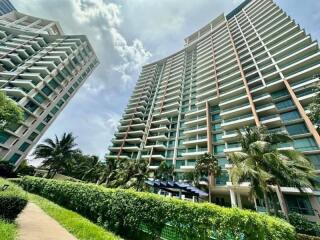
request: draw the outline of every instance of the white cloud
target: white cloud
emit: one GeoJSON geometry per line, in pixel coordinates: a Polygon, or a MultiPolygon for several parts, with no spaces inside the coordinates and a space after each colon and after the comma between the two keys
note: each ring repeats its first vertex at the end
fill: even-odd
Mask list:
{"type": "MultiPolygon", "coordinates": [[[[74,16],[80,23],[94,21],[99,18],[102,18],[106,24],[99,29],[110,34],[113,47],[116,52],[121,59],[121,63],[112,66],[112,70],[120,73],[120,77],[125,86],[133,82],[131,75],[135,75],[140,70],[141,66],[145,64],[151,56],[151,53],[144,48],[142,41],[138,39],[133,39],[131,46],[122,34],[121,34],[119,29],[122,21],[121,14],[121,6],[114,3],[107,3],[102,0],[73,0],[74,10],[74,16]]],[[[97,33],[95,37],[97,40],[101,40],[101,34],[97,33]]]]}

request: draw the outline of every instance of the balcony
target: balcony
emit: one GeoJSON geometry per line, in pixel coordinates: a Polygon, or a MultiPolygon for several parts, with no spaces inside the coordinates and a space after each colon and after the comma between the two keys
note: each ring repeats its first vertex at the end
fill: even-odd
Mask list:
{"type": "Polygon", "coordinates": [[[231,119],[223,120],[221,127],[227,130],[230,129],[232,129],[250,125],[253,124],[254,124],[254,116],[253,118],[252,114],[248,114],[246,115],[245,115],[237,117],[231,119]]]}
{"type": "MultiPolygon", "coordinates": [[[[145,123],[141,123],[137,124],[134,124],[130,125],[130,130],[134,130],[132,129],[139,130],[144,130],[145,128],[145,123]]],[[[117,128],[121,131],[128,129],[129,125],[121,125],[117,128]]]]}
{"type": "Polygon", "coordinates": [[[251,111],[251,105],[250,107],[249,103],[244,103],[246,104],[237,105],[231,108],[226,109],[221,112],[220,115],[222,119],[233,117],[238,115],[242,115],[251,111]]]}
{"type": "Polygon", "coordinates": [[[190,126],[198,125],[199,124],[206,123],[207,119],[206,115],[201,115],[203,116],[199,116],[195,118],[189,119],[185,122],[185,125],[190,126]]]}
{"type": "Polygon", "coordinates": [[[155,142],[155,143],[151,145],[147,145],[143,148],[148,149],[153,149],[159,151],[164,151],[168,148],[162,143],[164,142],[155,142]]]}
{"type": "Polygon", "coordinates": [[[159,116],[163,117],[172,116],[177,116],[179,114],[179,110],[178,109],[175,109],[171,110],[167,110],[160,112],[162,113],[158,112],[155,112],[153,116],[156,117],[161,117],[159,116]]]}
{"type": "Polygon", "coordinates": [[[190,119],[200,115],[203,116],[205,113],[206,115],[206,109],[202,109],[195,111],[186,113],[185,116],[187,119],[190,119]]]}
{"type": "Polygon", "coordinates": [[[222,140],[227,141],[232,141],[237,140],[239,136],[238,131],[234,130],[230,130],[232,131],[226,131],[224,135],[222,136],[222,140]]]}
{"type": "Polygon", "coordinates": [[[140,130],[136,131],[122,132],[119,132],[115,133],[115,136],[118,137],[123,137],[127,135],[125,134],[131,135],[129,136],[134,136],[138,137],[143,135],[144,133],[144,131],[140,130]]]}
{"type": "Polygon", "coordinates": [[[238,152],[242,151],[242,147],[240,146],[236,147],[229,147],[224,149],[224,153],[229,153],[238,152]]]}
{"type": "MultiPolygon", "coordinates": [[[[122,148],[124,150],[128,152],[134,152],[139,151],[139,147],[134,145],[124,145],[122,148]]],[[[115,147],[113,146],[108,148],[110,149],[109,150],[112,152],[118,152],[121,148],[120,146],[115,147]]]]}
{"type": "Polygon", "coordinates": [[[149,158],[156,160],[161,160],[161,161],[165,160],[165,157],[161,154],[155,154],[149,155],[151,154],[146,154],[141,156],[143,157],[141,158],[146,159],[151,159],[149,158]]]}
{"type": "Polygon", "coordinates": [[[134,138],[120,139],[114,138],[113,137],[112,142],[118,144],[123,142],[124,141],[131,144],[137,144],[141,143],[142,139],[140,138],[134,138]]]}
{"type": "MultiPolygon", "coordinates": [[[[131,159],[128,155],[124,154],[120,154],[119,157],[119,159],[131,160],[129,159],[131,159]]],[[[111,154],[106,156],[108,159],[117,159],[118,157],[119,156],[111,154]]]]}
{"type": "Polygon", "coordinates": [[[201,156],[206,153],[208,153],[208,152],[207,148],[198,148],[198,150],[194,149],[190,150],[189,148],[188,151],[189,152],[182,153],[182,157],[184,157],[186,159],[195,159],[201,156]]]}
{"type": "Polygon", "coordinates": [[[183,145],[187,146],[198,145],[206,145],[208,140],[207,137],[208,136],[199,136],[197,137],[191,137],[187,138],[183,141],[183,145]]]}
{"type": "Polygon", "coordinates": [[[259,106],[256,107],[256,112],[259,113],[269,114],[273,114],[277,113],[277,110],[274,104],[272,103],[269,103],[259,106]]]}
{"type": "Polygon", "coordinates": [[[206,125],[203,125],[194,127],[188,128],[186,128],[186,130],[184,132],[185,135],[191,135],[202,134],[207,132],[207,127],[206,125]]]}
{"type": "Polygon", "coordinates": [[[270,116],[262,117],[260,118],[261,124],[266,125],[268,127],[273,127],[280,126],[282,125],[282,121],[280,117],[281,116],[276,115],[272,115],[270,116]]]}
{"type": "Polygon", "coordinates": [[[163,119],[152,121],[152,123],[150,124],[158,126],[159,125],[166,125],[170,124],[170,122],[168,118],[161,118],[163,119]]]}
{"type": "Polygon", "coordinates": [[[168,137],[163,134],[158,134],[160,135],[153,135],[153,136],[151,135],[147,137],[147,140],[152,141],[167,141],[168,139],[168,137]]]}
{"type": "Polygon", "coordinates": [[[158,126],[159,127],[149,129],[150,132],[153,133],[155,132],[164,133],[168,132],[169,130],[166,125],[162,125],[158,126]]]}

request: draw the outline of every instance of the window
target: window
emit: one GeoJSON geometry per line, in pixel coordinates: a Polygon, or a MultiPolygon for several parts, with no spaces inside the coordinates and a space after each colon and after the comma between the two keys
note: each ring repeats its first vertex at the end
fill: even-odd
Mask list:
{"type": "Polygon", "coordinates": [[[278,98],[284,96],[288,96],[289,94],[287,90],[285,89],[284,89],[271,93],[272,98],[278,98]]]}
{"type": "Polygon", "coordinates": [[[288,130],[289,135],[295,135],[307,133],[309,132],[307,128],[304,123],[298,123],[300,124],[295,124],[286,126],[287,132],[288,130]]]}
{"type": "Polygon", "coordinates": [[[53,118],[52,117],[49,113],[44,119],[44,120],[46,123],[51,122],[49,121],[53,118]]]}
{"type": "Polygon", "coordinates": [[[2,131],[0,133],[0,143],[2,144],[6,142],[10,137],[11,136],[7,133],[2,131]]]}
{"type": "Polygon", "coordinates": [[[288,108],[294,106],[294,105],[291,99],[290,99],[276,103],[277,108],[279,109],[283,109],[288,108]]]}
{"type": "Polygon", "coordinates": [[[219,114],[213,114],[212,117],[212,121],[215,121],[221,119],[219,114]]]}
{"type": "Polygon", "coordinates": [[[215,131],[222,129],[221,128],[221,124],[219,123],[214,124],[212,126],[212,130],[215,131]]]}
{"type": "Polygon", "coordinates": [[[18,161],[21,156],[22,155],[16,153],[9,159],[9,163],[14,164],[18,161]]]}
{"type": "Polygon", "coordinates": [[[31,101],[29,101],[24,107],[31,112],[34,112],[38,107],[36,104],[31,101]]]}
{"type": "Polygon", "coordinates": [[[32,141],[39,135],[37,133],[33,132],[33,134],[32,132],[28,138],[28,140],[32,141]]]}
{"type": "Polygon", "coordinates": [[[27,148],[31,145],[29,143],[25,142],[19,147],[19,150],[23,152],[27,150],[27,148]]]}
{"type": "Polygon", "coordinates": [[[63,100],[60,100],[57,104],[57,106],[61,107],[64,103],[63,100]]]}
{"type": "Polygon", "coordinates": [[[41,104],[45,101],[45,97],[44,97],[39,93],[37,93],[34,97],[35,100],[40,104],[41,104]]]}
{"type": "Polygon", "coordinates": [[[70,96],[66,93],[63,97],[64,100],[66,101],[69,97],[70,96]]]}
{"type": "Polygon", "coordinates": [[[222,140],[223,133],[221,133],[213,135],[213,141],[217,142],[218,141],[222,140]]]}
{"type": "Polygon", "coordinates": [[[58,108],[56,107],[54,107],[51,111],[52,114],[56,114],[58,112],[58,108]]]}
{"type": "Polygon", "coordinates": [[[302,196],[286,195],[285,198],[287,202],[289,210],[290,211],[305,215],[314,215],[314,212],[308,196],[302,196]]]}
{"type": "Polygon", "coordinates": [[[40,133],[44,128],[46,126],[42,123],[41,123],[37,126],[36,131],[37,129],[40,133]]]}
{"type": "Polygon", "coordinates": [[[167,156],[165,157],[169,158],[174,156],[173,155],[174,151],[172,150],[168,151],[167,152],[167,156]]]}
{"type": "Polygon", "coordinates": [[[180,169],[182,167],[180,166],[185,166],[185,160],[177,160],[176,163],[176,169],[180,169]]]}
{"type": "Polygon", "coordinates": [[[44,94],[48,96],[53,92],[48,86],[47,86],[46,86],[42,88],[42,92],[46,93],[44,94]]]}
{"type": "Polygon", "coordinates": [[[309,137],[310,138],[306,138],[296,139],[294,141],[294,145],[295,149],[302,151],[314,150],[318,148],[316,143],[313,138],[309,137]]]}
{"type": "Polygon", "coordinates": [[[311,161],[317,170],[319,170],[320,168],[320,155],[318,154],[314,155],[307,155],[307,156],[311,161]]]}
{"type": "Polygon", "coordinates": [[[297,119],[301,118],[300,117],[300,113],[299,115],[298,111],[294,110],[295,111],[292,111],[284,113],[281,114],[281,119],[284,121],[289,121],[297,119]]]}
{"type": "Polygon", "coordinates": [[[214,152],[215,154],[219,154],[224,152],[225,145],[216,145],[218,146],[214,146],[214,152]]]}
{"type": "Polygon", "coordinates": [[[53,78],[49,83],[50,86],[54,89],[56,89],[59,85],[53,78]]]}

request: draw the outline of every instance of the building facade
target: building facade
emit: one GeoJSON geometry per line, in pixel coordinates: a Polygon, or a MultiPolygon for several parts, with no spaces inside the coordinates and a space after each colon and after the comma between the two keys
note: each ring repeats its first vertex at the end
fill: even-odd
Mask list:
{"type": "Polygon", "coordinates": [[[26,15],[15,11],[13,11],[0,17],[0,90],[5,92],[7,96],[15,101],[24,111],[24,120],[20,125],[10,126],[4,131],[0,133],[0,156],[16,166],[23,160],[35,144],[89,76],[98,63],[97,57],[86,36],[82,35],[64,35],[59,23],[26,15]]]}
{"type": "MultiPolygon", "coordinates": [[[[316,168],[320,170],[320,137],[308,117],[306,108],[316,94],[315,89],[319,81],[320,67],[320,56],[319,45],[291,18],[271,0],[246,1],[228,15],[221,15],[207,25],[185,39],[185,47],[180,51],[166,58],[144,66],[135,88],[123,115],[109,151],[109,158],[124,159],[144,158],[151,160],[151,168],[157,168],[162,160],[174,165],[178,180],[183,178],[183,173],[194,169],[196,159],[203,154],[208,152],[213,154],[219,159],[221,166],[228,166],[227,153],[242,150],[237,137],[237,129],[247,126],[266,126],[269,131],[285,131],[294,139],[293,143],[277,147],[301,150],[313,161],[316,168]]],[[[246,182],[238,186],[231,186],[226,168],[216,182],[214,202],[224,205],[235,205],[252,208],[252,204],[248,201],[249,186],[246,182]]],[[[320,218],[313,210],[320,210],[316,191],[311,191],[308,195],[301,196],[296,189],[283,188],[289,208],[315,219],[320,218]]]]}
{"type": "Polygon", "coordinates": [[[9,0],[0,0],[0,16],[16,10],[15,8],[9,0]]]}

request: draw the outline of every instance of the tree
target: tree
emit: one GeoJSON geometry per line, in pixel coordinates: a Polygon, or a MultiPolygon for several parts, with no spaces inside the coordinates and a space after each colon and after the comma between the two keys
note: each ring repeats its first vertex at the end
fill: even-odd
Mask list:
{"type": "Polygon", "coordinates": [[[19,166],[17,170],[16,171],[17,174],[22,175],[26,175],[33,176],[35,173],[35,167],[31,165],[29,165],[26,159],[22,161],[19,166]]]}
{"type": "Polygon", "coordinates": [[[246,178],[250,179],[252,186],[252,190],[259,198],[263,194],[265,201],[267,210],[269,213],[269,207],[267,194],[270,190],[270,185],[275,185],[277,194],[282,210],[287,218],[288,214],[288,211],[284,197],[282,192],[280,186],[291,186],[296,187],[301,191],[305,188],[312,187],[315,182],[314,168],[308,159],[300,152],[293,150],[277,150],[277,144],[291,141],[291,138],[285,133],[269,133],[265,127],[254,127],[252,128],[246,128],[242,131],[239,131],[240,135],[240,141],[242,148],[242,152],[237,152],[229,154],[229,158],[234,165],[234,167],[231,171],[231,176],[237,183],[246,178]]]}
{"type": "Polygon", "coordinates": [[[0,176],[3,177],[8,178],[12,178],[17,177],[16,173],[14,171],[14,166],[7,161],[3,160],[0,159],[0,176]]]}
{"type": "Polygon", "coordinates": [[[80,150],[75,148],[77,144],[75,142],[75,137],[70,133],[64,133],[60,140],[56,135],[54,139],[48,138],[44,140],[44,143],[37,145],[34,154],[36,158],[43,159],[42,166],[49,168],[48,177],[50,178],[54,177],[56,173],[61,172],[68,168],[70,163],[73,159],[73,155],[80,150]]]}
{"type": "Polygon", "coordinates": [[[162,161],[159,166],[159,167],[155,172],[155,178],[158,179],[164,180],[166,181],[173,180],[174,172],[174,167],[173,165],[169,165],[166,161],[162,161]]]}
{"type": "Polygon", "coordinates": [[[212,188],[215,184],[215,178],[219,176],[221,173],[221,168],[218,163],[218,159],[213,155],[209,153],[206,153],[197,159],[195,166],[195,170],[200,176],[204,175],[208,176],[208,186],[209,198],[209,202],[211,202],[211,192],[212,188]]]}
{"type": "Polygon", "coordinates": [[[11,125],[15,125],[20,123],[23,119],[23,110],[12,100],[8,98],[7,97],[4,92],[0,91],[0,131],[11,125]]]}
{"type": "Polygon", "coordinates": [[[318,133],[320,133],[320,87],[317,88],[317,93],[312,102],[313,103],[310,103],[308,107],[309,113],[308,115],[311,121],[316,125],[316,130],[317,128],[318,133]]]}

